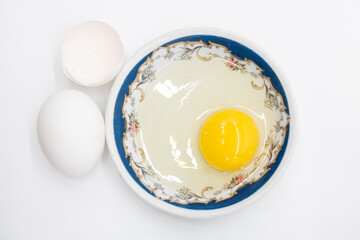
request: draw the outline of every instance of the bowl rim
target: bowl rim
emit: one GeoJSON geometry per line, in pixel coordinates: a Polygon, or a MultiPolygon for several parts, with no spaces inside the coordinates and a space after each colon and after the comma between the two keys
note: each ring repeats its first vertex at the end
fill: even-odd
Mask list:
{"type": "Polygon", "coordinates": [[[253,203],[271,189],[279,179],[288,165],[294,150],[294,142],[297,131],[297,119],[296,114],[297,110],[293,98],[293,94],[286,77],[282,71],[271,57],[263,51],[263,50],[250,40],[230,31],[208,27],[191,27],[177,30],[164,34],[148,43],[134,54],[121,70],[114,83],[110,92],[107,104],[105,120],[106,128],[106,139],[108,148],[113,161],[123,179],[136,194],[151,205],[161,210],[174,215],[191,218],[208,218],[233,213],[244,208],[253,203]],[[265,60],[275,73],[279,79],[286,94],[291,118],[291,130],[289,133],[287,147],[281,162],[270,179],[253,194],[240,202],[222,208],[205,210],[188,209],[175,206],[167,203],[156,198],[145,191],[135,181],[130,175],[123,164],[117,149],[114,135],[113,118],[117,96],[125,78],[134,66],[145,56],[158,47],[169,41],[189,35],[213,35],[231,39],[244,45],[252,50],[265,60]]]}

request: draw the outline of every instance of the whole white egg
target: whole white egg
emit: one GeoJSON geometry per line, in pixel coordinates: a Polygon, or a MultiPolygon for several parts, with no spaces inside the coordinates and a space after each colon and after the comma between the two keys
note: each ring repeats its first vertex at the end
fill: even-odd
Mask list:
{"type": "Polygon", "coordinates": [[[105,137],[105,129],[103,116],[99,108],[91,98],[82,92],[75,90],[63,90],[50,97],[43,105],[38,116],[37,127],[37,131],[40,144],[43,151],[48,160],[58,169],[64,173],[73,176],[80,176],[89,172],[96,164],[100,158],[104,149],[105,137]]]}

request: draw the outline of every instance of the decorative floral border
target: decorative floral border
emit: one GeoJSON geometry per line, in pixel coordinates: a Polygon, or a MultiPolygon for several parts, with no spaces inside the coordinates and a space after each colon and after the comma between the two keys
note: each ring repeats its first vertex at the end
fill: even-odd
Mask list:
{"type": "Polygon", "coordinates": [[[147,189],[155,195],[158,199],[176,202],[181,204],[217,202],[225,200],[235,195],[238,190],[246,185],[256,182],[270,170],[270,165],[274,163],[277,156],[284,142],[290,117],[286,112],[286,108],[281,95],[274,89],[269,78],[262,74],[263,70],[252,61],[247,59],[241,59],[233,55],[226,47],[209,41],[210,44],[206,44],[202,41],[188,42],[179,42],[155,49],[150,57],[139,67],[137,75],[135,79],[129,87],[129,95],[125,95],[123,107],[123,117],[125,121],[126,130],[123,139],[123,144],[126,156],[130,158],[130,165],[133,169],[137,177],[147,189]],[[255,160],[252,168],[233,177],[222,188],[212,192],[212,195],[206,197],[208,191],[215,189],[211,186],[207,186],[202,189],[201,193],[194,193],[190,188],[184,187],[175,191],[164,187],[159,177],[155,172],[151,165],[147,164],[144,152],[136,143],[136,135],[140,127],[136,114],[138,106],[145,98],[145,89],[148,83],[156,79],[156,73],[159,67],[172,61],[189,61],[195,57],[203,61],[210,61],[217,58],[224,61],[224,65],[232,71],[236,71],[242,74],[249,74],[257,80],[250,83],[255,90],[264,91],[264,106],[270,110],[279,112],[280,117],[268,136],[266,140],[265,149],[255,160]]]}

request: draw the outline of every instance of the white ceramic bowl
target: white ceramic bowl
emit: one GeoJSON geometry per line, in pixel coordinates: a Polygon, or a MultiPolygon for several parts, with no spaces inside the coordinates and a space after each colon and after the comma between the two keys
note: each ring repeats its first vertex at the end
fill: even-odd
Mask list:
{"type": "Polygon", "coordinates": [[[273,184],[283,170],[289,157],[293,142],[295,117],[293,103],[283,75],[270,59],[247,40],[233,34],[221,30],[205,28],[194,28],[176,31],[165,35],[149,43],[132,58],[117,78],[110,94],[106,116],[107,140],[110,153],[119,171],[130,187],[144,199],[153,205],[172,214],[189,217],[206,217],[222,215],[244,207],[255,200],[273,184]],[[253,118],[260,132],[260,146],[251,164],[239,170],[231,172],[222,172],[213,168],[205,161],[200,153],[197,140],[201,125],[213,112],[228,108],[237,109],[246,113],[253,118]]]}

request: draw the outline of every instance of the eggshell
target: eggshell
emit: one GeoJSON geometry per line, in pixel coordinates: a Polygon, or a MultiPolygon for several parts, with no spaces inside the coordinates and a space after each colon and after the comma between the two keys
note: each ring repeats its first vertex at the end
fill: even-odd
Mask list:
{"type": "Polygon", "coordinates": [[[49,161],[58,169],[64,173],[73,176],[80,176],[89,172],[96,164],[100,158],[104,149],[105,135],[104,119],[100,110],[94,101],[88,95],[76,90],[64,90],[55,94],[46,100],[41,109],[38,116],[37,127],[38,137],[42,150],[49,161]]]}
{"type": "Polygon", "coordinates": [[[81,86],[94,87],[103,85],[115,78],[119,71],[124,61],[124,50],[123,45],[118,34],[112,27],[105,23],[97,21],[89,21],[78,25],[71,29],[66,36],[62,44],[61,51],[61,56],[64,72],[70,79],[81,86]]]}

